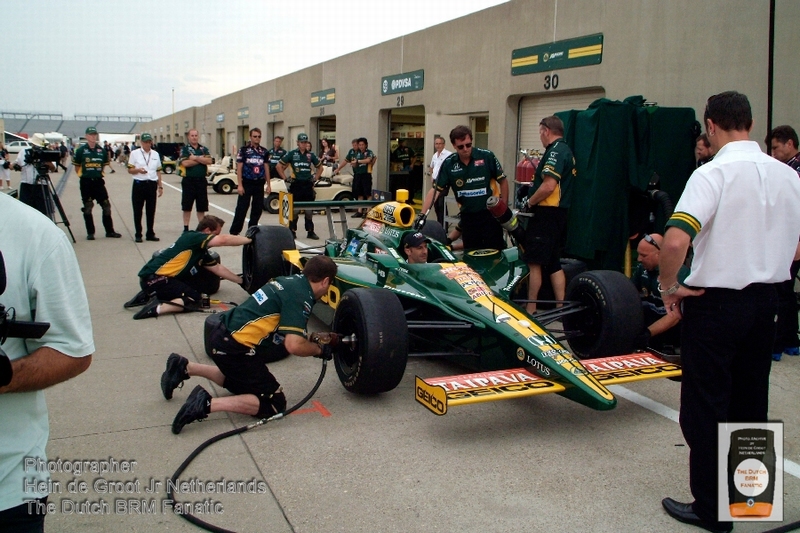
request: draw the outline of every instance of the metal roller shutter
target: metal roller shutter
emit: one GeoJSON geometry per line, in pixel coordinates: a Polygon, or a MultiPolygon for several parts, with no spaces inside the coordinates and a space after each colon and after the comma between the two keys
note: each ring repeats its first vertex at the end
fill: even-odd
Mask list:
{"type": "Polygon", "coordinates": [[[590,90],[563,94],[530,96],[522,98],[519,105],[519,142],[518,149],[536,149],[543,151],[539,135],[539,123],[544,117],[553,115],[558,112],[574,109],[586,109],[594,100],[605,97],[604,89],[592,89],[590,90]]]}

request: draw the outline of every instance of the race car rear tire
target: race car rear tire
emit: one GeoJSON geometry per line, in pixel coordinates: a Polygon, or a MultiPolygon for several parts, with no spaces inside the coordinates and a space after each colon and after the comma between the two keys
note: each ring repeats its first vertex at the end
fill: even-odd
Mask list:
{"type": "Polygon", "coordinates": [[[333,322],[333,331],[340,335],[355,335],[355,342],[351,344],[340,344],[334,352],[334,362],[339,379],[347,391],[360,394],[376,394],[392,390],[402,381],[408,357],[408,338],[407,325],[403,308],[397,296],[385,289],[356,288],[345,292],[336,309],[333,322]]]}
{"type": "Polygon", "coordinates": [[[639,296],[632,282],[624,275],[615,271],[598,270],[581,273],[569,283],[566,292],[566,300],[579,302],[588,308],[580,312],[566,315],[562,318],[565,331],[577,331],[582,334],[569,337],[569,344],[573,352],[579,359],[586,359],[631,353],[635,348],[636,337],[643,330],[644,320],[639,296]]]}
{"type": "Polygon", "coordinates": [[[427,220],[420,231],[425,236],[432,239],[444,244],[446,243],[447,235],[443,227],[438,221],[434,220],[427,220]]]}
{"type": "Polygon", "coordinates": [[[264,200],[264,210],[271,214],[278,214],[280,206],[278,193],[270,193],[264,200]]]}
{"type": "Polygon", "coordinates": [[[259,226],[259,231],[255,234],[252,243],[245,245],[242,252],[243,288],[251,294],[260,288],[271,279],[277,276],[288,274],[282,254],[283,250],[295,249],[294,239],[291,230],[282,226],[259,226]]]}

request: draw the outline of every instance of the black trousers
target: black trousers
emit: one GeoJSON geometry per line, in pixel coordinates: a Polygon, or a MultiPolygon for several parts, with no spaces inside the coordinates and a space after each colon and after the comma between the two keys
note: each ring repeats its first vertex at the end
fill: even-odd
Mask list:
{"type": "MultiPolygon", "coordinates": [[[[289,185],[289,191],[293,196],[294,202],[315,201],[315,194],[313,184],[310,180],[296,180],[289,185]]],[[[308,232],[314,232],[314,224],[312,218],[313,210],[307,209],[304,214],[305,222],[305,230],[308,232]]],[[[295,233],[297,229],[297,216],[290,221],[290,229],[295,233]]]]}
{"type": "Polygon", "coordinates": [[[718,477],[717,458],[718,442],[717,431],[719,422],[767,422],[769,378],[778,299],[775,286],[770,284],[752,284],[741,290],[707,288],[702,296],[683,299],[682,342],[681,356],[683,374],[681,388],[680,426],[690,449],[690,487],[695,500],[692,508],[703,520],[717,522],[717,497],[718,477]]]}
{"type": "Polygon", "coordinates": [[[242,230],[248,207],[251,207],[250,216],[248,226],[257,226],[263,210],[265,179],[254,180],[250,179],[242,179],[242,183],[244,190],[244,194],[238,197],[234,218],[230,228],[230,233],[237,236],[242,230]]]}
{"type": "Polygon", "coordinates": [[[46,506],[48,497],[33,500],[29,507],[28,502],[12,508],[0,511],[0,533],[44,533],[44,523],[47,512],[43,511],[42,506],[46,506]]]}
{"type": "Polygon", "coordinates": [[[132,201],[135,235],[138,239],[142,237],[142,212],[144,207],[146,219],[147,237],[154,237],[154,221],[156,208],[158,184],[157,181],[149,180],[134,180],[132,188],[132,201]]]}

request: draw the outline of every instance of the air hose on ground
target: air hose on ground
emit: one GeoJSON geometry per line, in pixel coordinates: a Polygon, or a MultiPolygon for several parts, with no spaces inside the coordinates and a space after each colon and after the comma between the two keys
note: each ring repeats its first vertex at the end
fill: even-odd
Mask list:
{"type": "MultiPolygon", "coordinates": [[[[272,421],[282,419],[298,409],[308,401],[316,392],[320,386],[326,373],[328,360],[323,358],[321,371],[318,380],[310,392],[299,402],[288,409],[269,418],[265,418],[251,424],[234,429],[217,435],[200,444],[183,462],[171,477],[171,483],[167,484],[167,498],[172,502],[173,508],[176,502],[171,491],[176,483],[178,478],[197,456],[208,447],[217,442],[232,436],[243,433],[272,421]]],[[[219,533],[235,533],[235,532],[216,526],[196,517],[190,513],[177,513],[184,519],[193,524],[208,531],[219,533]]]]}

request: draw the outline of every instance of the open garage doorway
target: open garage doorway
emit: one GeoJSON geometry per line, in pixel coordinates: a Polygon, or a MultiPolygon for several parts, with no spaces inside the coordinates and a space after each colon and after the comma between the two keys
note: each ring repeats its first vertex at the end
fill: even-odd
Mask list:
{"type": "Polygon", "coordinates": [[[388,155],[389,171],[388,187],[393,196],[397,189],[403,188],[409,190],[409,199],[421,205],[423,192],[423,172],[427,156],[425,150],[426,119],[424,106],[413,106],[405,108],[392,109],[389,114],[389,138],[385,148],[388,155]]]}
{"type": "Polygon", "coordinates": [[[314,119],[316,123],[316,142],[312,151],[314,152],[325,165],[331,167],[331,174],[333,169],[333,165],[339,162],[346,153],[349,148],[349,143],[347,143],[347,147],[342,154],[336,134],[336,115],[324,116],[314,119]],[[329,158],[323,158],[323,140],[327,142],[329,158]]]}

